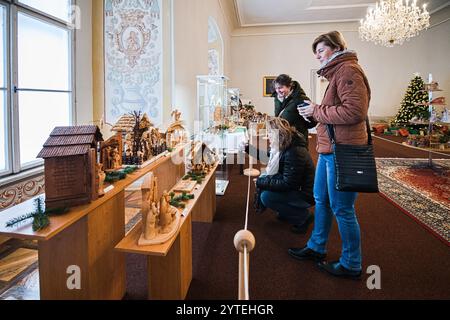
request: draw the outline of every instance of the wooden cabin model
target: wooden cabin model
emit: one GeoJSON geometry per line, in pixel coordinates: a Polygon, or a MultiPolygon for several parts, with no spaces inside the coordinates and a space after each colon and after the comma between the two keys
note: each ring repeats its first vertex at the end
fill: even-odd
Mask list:
{"type": "Polygon", "coordinates": [[[56,208],[76,206],[88,203],[98,198],[99,194],[99,167],[97,163],[97,146],[98,142],[103,140],[100,130],[97,126],[74,126],[70,127],[57,127],[53,130],[40,153],[36,157],[45,159],[45,182],[46,208],[56,208]]]}

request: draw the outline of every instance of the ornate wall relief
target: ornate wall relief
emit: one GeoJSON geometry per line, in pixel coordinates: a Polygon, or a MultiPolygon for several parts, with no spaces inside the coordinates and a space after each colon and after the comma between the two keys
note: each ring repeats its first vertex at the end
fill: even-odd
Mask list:
{"type": "Polygon", "coordinates": [[[44,175],[35,177],[7,187],[0,189],[0,211],[10,207],[21,203],[35,196],[44,192],[45,188],[45,179],[44,175]]]}
{"type": "Polygon", "coordinates": [[[135,111],[141,111],[148,114],[154,124],[157,125],[162,123],[162,37],[161,0],[105,0],[105,120],[109,123],[115,123],[121,115],[135,111]]]}

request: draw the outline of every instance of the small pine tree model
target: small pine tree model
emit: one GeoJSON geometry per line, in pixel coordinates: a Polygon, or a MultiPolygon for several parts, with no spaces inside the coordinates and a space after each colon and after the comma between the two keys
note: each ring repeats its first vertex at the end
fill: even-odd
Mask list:
{"type": "Polygon", "coordinates": [[[10,228],[23,222],[29,219],[33,218],[32,228],[35,232],[43,229],[50,225],[50,221],[49,217],[53,215],[60,215],[68,212],[68,208],[46,209],[44,207],[44,201],[40,196],[34,200],[35,206],[35,211],[18,217],[11,220],[6,223],[6,227],[10,228]]]}
{"type": "Polygon", "coordinates": [[[411,81],[408,87],[400,108],[396,116],[392,121],[392,125],[406,125],[412,118],[423,119],[428,119],[429,115],[428,108],[427,106],[420,105],[416,105],[416,103],[428,102],[428,93],[424,89],[424,81],[419,74],[415,74],[415,77],[411,81]]]}

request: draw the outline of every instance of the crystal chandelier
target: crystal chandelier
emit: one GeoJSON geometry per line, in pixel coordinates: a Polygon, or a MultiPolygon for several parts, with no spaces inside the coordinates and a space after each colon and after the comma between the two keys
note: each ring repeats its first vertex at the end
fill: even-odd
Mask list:
{"type": "Polygon", "coordinates": [[[409,0],[385,0],[376,4],[375,8],[370,9],[365,19],[360,21],[359,33],[362,40],[375,42],[375,44],[380,44],[388,47],[392,47],[397,44],[400,45],[405,41],[415,36],[423,29],[428,28],[430,16],[426,9],[426,3],[421,10],[416,4],[416,0],[409,4],[409,0]]]}

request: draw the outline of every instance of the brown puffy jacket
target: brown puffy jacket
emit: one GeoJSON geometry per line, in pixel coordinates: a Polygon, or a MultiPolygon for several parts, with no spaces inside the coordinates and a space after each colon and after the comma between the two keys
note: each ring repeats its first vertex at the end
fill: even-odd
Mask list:
{"type": "Polygon", "coordinates": [[[371,94],[369,83],[362,69],[358,63],[357,55],[352,52],[347,52],[337,57],[320,70],[318,74],[325,77],[329,82],[322,104],[315,108],[313,116],[319,123],[317,130],[317,149],[318,153],[332,153],[332,148],[328,133],[326,124],[333,124],[335,128],[337,143],[361,145],[366,144],[368,139],[367,135],[366,120],[371,94]]]}

